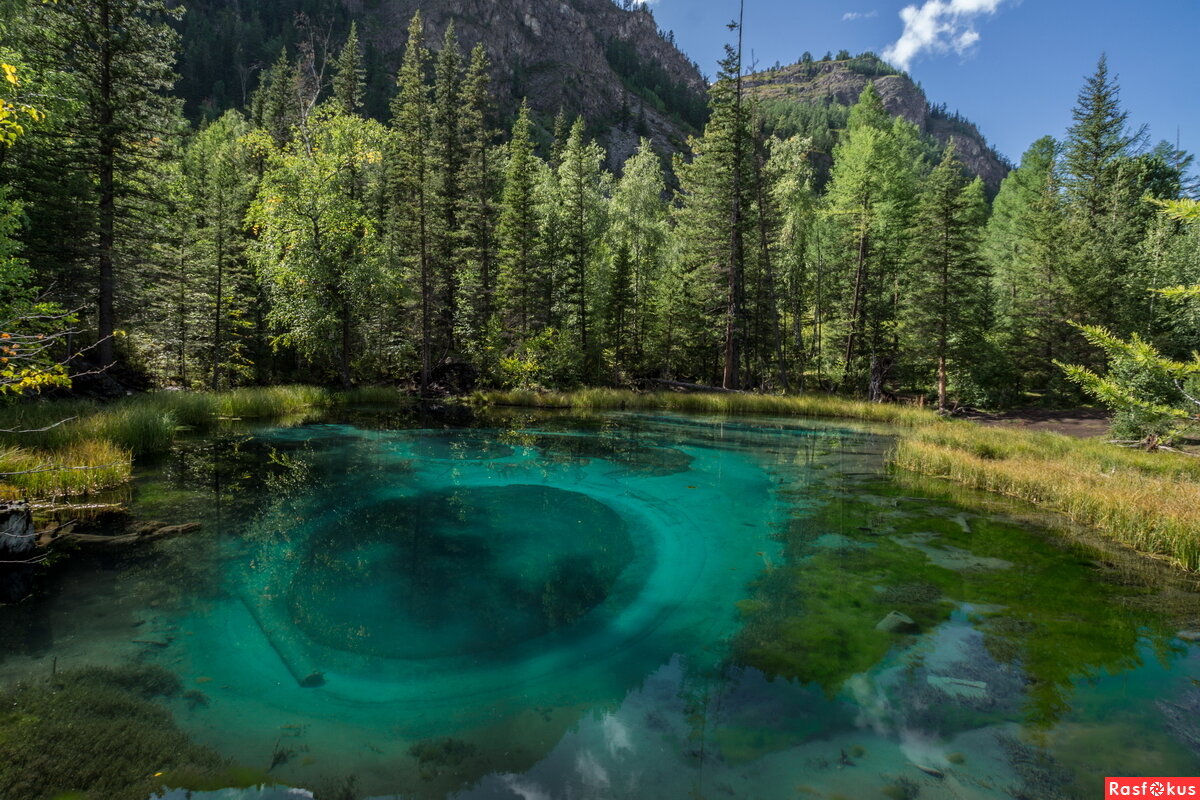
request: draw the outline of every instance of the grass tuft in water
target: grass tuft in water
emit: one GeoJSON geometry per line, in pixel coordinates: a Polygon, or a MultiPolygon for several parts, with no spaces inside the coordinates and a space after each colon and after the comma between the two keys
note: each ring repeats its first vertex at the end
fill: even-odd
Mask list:
{"type": "Polygon", "coordinates": [[[131,459],[128,450],[103,439],[82,441],[51,452],[35,451],[17,447],[0,447],[0,498],[12,500],[26,498],[59,498],[83,495],[125,483],[131,476],[131,459]]]}

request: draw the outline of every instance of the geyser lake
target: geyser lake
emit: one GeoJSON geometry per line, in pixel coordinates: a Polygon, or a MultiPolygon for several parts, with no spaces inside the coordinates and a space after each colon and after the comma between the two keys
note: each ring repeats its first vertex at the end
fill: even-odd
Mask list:
{"type": "Polygon", "coordinates": [[[1200,653],[1181,633],[1200,622],[1196,587],[1161,567],[1063,538],[1026,506],[885,470],[888,432],[813,421],[631,413],[475,412],[433,420],[399,412],[344,411],[335,416],[182,440],[168,458],[142,469],[128,501],[135,518],[204,523],[201,531],[128,552],[81,554],[47,571],[34,598],[0,610],[0,688],[84,666],[155,665],[178,675],[184,690],[163,701],[186,736],[276,785],[217,790],[168,773],[158,797],[236,800],[306,797],[467,798],[1095,798],[1106,775],[1200,775],[1200,653]]]}

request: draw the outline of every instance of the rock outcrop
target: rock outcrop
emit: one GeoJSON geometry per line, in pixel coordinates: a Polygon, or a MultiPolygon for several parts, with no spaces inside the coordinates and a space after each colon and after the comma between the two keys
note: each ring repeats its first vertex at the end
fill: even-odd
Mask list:
{"type": "Polygon", "coordinates": [[[762,98],[820,105],[832,103],[844,106],[853,105],[869,82],[873,82],[885,108],[893,115],[902,117],[944,145],[953,139],[959,157],[970,171],[981,178],[991,192],[995,192],[1011,167],[986,141],[975,125],[960,116],[948,114],[943,107],[931,106],[923,90],[906,75],[891,70],[883,61],[869,57],[861,57],[850,60],[802,63],[756,73],[746,78],[750,91],[762,98]]]}

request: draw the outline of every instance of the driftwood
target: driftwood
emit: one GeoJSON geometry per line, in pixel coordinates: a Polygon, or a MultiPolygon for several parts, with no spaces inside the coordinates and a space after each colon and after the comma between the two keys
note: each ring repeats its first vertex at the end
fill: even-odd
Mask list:
{"type": "Polygon", "coordinates": [[[692,383],[660,379],[643,379],[638,382],[648,387],[654,386],[659,387],[664,387],[672,390],[690,392],[727,393],[741,393],[740,391],[726,388],[692,383]]]}

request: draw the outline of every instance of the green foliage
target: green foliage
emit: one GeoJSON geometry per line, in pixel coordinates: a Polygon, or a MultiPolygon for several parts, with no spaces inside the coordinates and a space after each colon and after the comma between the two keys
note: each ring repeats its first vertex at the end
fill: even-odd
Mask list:
{"type": "Polygon", "coordinates": [[[257,237],[250,250],[250,259],[263,278],[272,301],[268,319],[282,331],[275,342],[295,346],[304,355],[323,361],[337,370],[344,386],[349,386],[357,345],[356,335],[370,300],[394,294],[381,264],[383,248],[376,218],[369,211],[369,198],[381,181],[386,134],[381,125],[327,107],[317,110],[302,136],[268,155],[266,170],[247,219],[257,237]]]}
{"type": "Polygon", "coordinates": [[[1195,385],[1200,377],[1200,355],[1189,363],[1164,358],[1154,346],[1135,333],[1127,341],[1098,326],[1077,326],[1087,341],[1104,352],[1109,362],[1109,372],[1102,376],[1084,366],[1059,364],[1069,378],[1114,412],[1113,434],[1119,438],[1169,444],[1191,428],[1200,418],[1200,402],[1194,398],[1195,385]]]}
{"type": "Polygon", "coordinates": [[[4,712],[0,713],[0,795],[45,800],[72,790],[84,790],[87,797],[102,797],[108,800],[141,800],[160,789],[164,781],[146,769],[152,764],[160,773],[175,769],[208,771],[220,768],[223,763],[213,751],[193,743],[177,728],[170,712],[160,704],[159,698],[175,695],[181,690],[178,678],[161,667],[131,666],[114,668],[88,667],[57,673],[48,684],[20,684],[0,694],[4,712]],[[88,747],[80,751],[79,741],[88,741],[88,747]]]}

